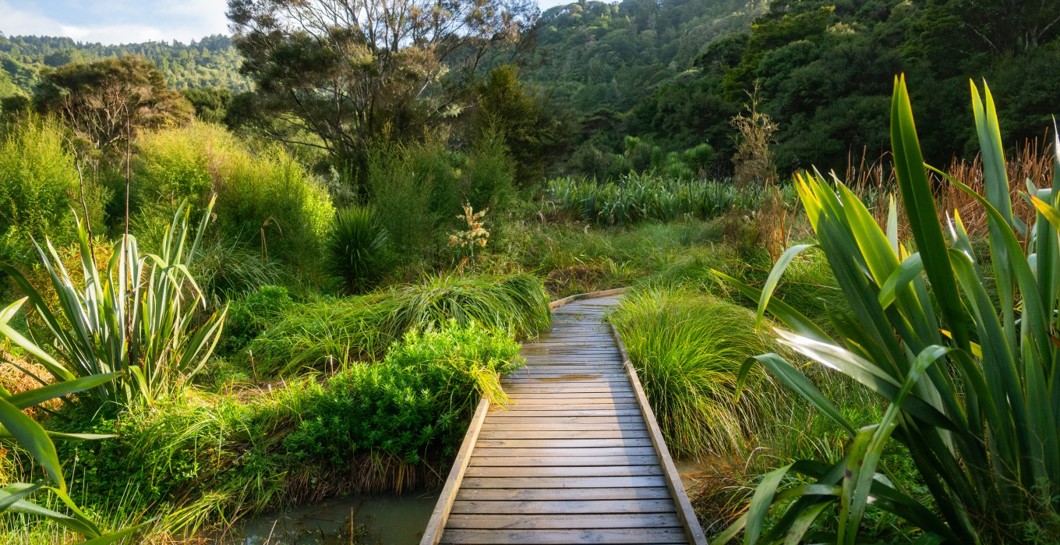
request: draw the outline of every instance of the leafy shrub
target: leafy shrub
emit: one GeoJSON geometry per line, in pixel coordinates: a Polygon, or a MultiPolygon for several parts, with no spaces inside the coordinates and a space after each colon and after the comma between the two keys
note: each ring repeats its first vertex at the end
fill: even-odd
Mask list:
{"type": "Polygon", "coordinates": [[[380,224],[371,208],[356,205],[338,211],[327,245],[328,255],[328,266],[330,273],[341,280],[341,292],[348,294],[361,293],[379,281],[389,267],[392,257],[389,247],[389,238],[387,232],[380,224]]]}
{"type": "Polygon", "coordinates": [[[452,216],[458,213],[462,202],[457,174],[453,166],[453,155],[442,145],[431,142],[426,144],[378,150],[370,157],[368,174],[372,203],[382,225],[387,231],[398,252],[408,260],[419,258],[434,259],[433,253],[443,246],[440,227],[450,222],[452,216]]]}
{"type": "MultiPolygon", "coordinates": [[[[72,211],[84,214],[81,191],[74,155],[64,147],[62,128],[52,122],[30,118],[14,127],[0,142],[0,260],[6,260],[19,265],[28,265],[37,259],[30,238],[42,242],[46,236],[57,246],[64,247],[77,241],[77,227],[72,211]]],[[[92,180],[85,179],[84,195],[88,216],[85,220],[95,227],[102,227],[103,207],[108,195],[92,180]]]]}
{"type": "Polygon", "coordinates": [[[149,246],[160,238],[162,219],[168,217],[176,204],[186,199],[197,207],[203,208],[215,192],[217,223],[221,238],[254,250],[264,259],[272,257],[297,270],[311,269],[319,260],[334,212],[327,190],[300,166],[296,160],[276,146],[253,151],[220,126],[192,122],[188,127],[145,134],[137,142],[135,201],[138,215],[136,219],[137,233],[149,246]]]}
{"type": "Polygon", "coordinates": [[[297,429],[284,440],[284,447],[296,455],[309,459],[323,459],[338,465],[360,451],[377,450],[399,456],[410,463],[417,463],[431,451],[456,447],[480,395],[489,395],[496,401],[503,400],[498,374],[517,369],[519,345],[509,335],[496,335],[472,323],[462,327],[454,322],[443,328],[422,333],[411,331],[389,351],[385,360],[378,364],[352,364],[331,378],[317,399],[307,403],[306,412],[297,429]]]}
{"type": "Polygon", "coordinates": [[[611,317],[624,342],[671,450],[679,456],[702,456],[710,453],[742,451],[746,445],[749,433],[754,430],[769,399],[765,389],[750,388],[735,401],[740,367],[747,358],[766,350],[769,345],[754,329],[754,314],[750,311],[710,295],[683,290],[648,289],[626,297],[611,317]]]}

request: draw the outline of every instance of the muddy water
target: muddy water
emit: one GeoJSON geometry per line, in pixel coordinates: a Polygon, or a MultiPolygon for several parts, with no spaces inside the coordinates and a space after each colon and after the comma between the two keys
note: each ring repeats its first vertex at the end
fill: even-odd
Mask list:
{"type": "Polygon", "coordinates": [[[317,504],[289,509],[282,512],[265,514],[249,521],[234,530],[232,534],[219,542],[228,545],[357,545],[418,545],[438,497],[438,491],[400,496],[358,496],[334,499],[317,504]]]}

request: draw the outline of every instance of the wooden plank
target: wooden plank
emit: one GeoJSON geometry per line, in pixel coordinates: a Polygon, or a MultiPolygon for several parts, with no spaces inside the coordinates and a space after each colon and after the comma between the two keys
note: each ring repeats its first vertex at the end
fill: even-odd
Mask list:
{"type": "Polygon", "coordinates": [[[598,488],[576,489],[463,489],[458,493],[457,500],[471,501],[476,500],[602,500],[639,499],[671,499],[670,492],[665,486],[650,488],[598,488]]]}
{"type": "Polygon", "coordinates": [[[630,376],[630,380],[644,413],[644,420],[648,426],[651,437],[662,463],[666,478],[667,486],[673,494],[678,514],[684,525],[687,539],[694,545],[706,545],[707,541],[704,533],[692,508],[674,463],[664,440],[653,411],[650,406],[644,393],[635,369],[630,361],[628,354],[617,330],[612,324],[612,329],[615,341],[622,356],[630,376]]]}
{"type": "Polygon", "coordinates": [[[549,530],[465,530],[459,529],[447,530],[442,543],[468,545],[532,544],[551,545],[577,545],[587,543],[626,544],[637,544],[646,545],[687,543],[682,530],[670,528],[630,529],[619,529],[549,530]]]}
{"type": "Polygon", "coordinates": [[[521,456],[530,457],[559,457],[602,456],[642,456],[655,454],[654,447],[605,447],[601,448],[475,448],[475,456],[482,456],[515,457],[521,456]]]}
{"type": "MultiPolygon", "coordinates": [[[[612,447],[649,447],[653,446],[650,438],[585,439],[484,439],[480,437],[477,443],[476,449],[495,448],[589,448],[612,447]]],[[[482,455],[478,451],[475,455],[482,455]]]]}
{"type": "MultiPolygon", "coordinates": [[[[519,403],[531,402],[538,399],[546,400],[561,399],[570,399],[571,395],[558,391],[541,391],[544,389],[527,389],[517,388],[515,389],[505,389],[511,398],[517,398],[519,403]]],[[[635,397],[632,388],[625,390],[619,390],[599,389],[593,388],[578,394],[577,398],[581,401],[590,401],[595,399],[610,400],[616,401],[629,399],[635,401],[635,397]]]]}
{"type": "Polygon", "coordinates": [[[550,467],[516,467],[470,466],[465,473],[465,477],[477,477],[546,478],[561,477],[571,479],[573,485],[580,486],[582,479],[590,477],[625,477],[658,476],[664,475],[663,470],[658,466],[584,466],[570,467],[566,466],[550,467]]]}
{"type": "Polygon", "coordinates": [[[639,423],[595,422],[557,422],[553,419],[528,419],[528,421],[500,424],[487,422],[483,424],[483,430],[489,430],[494,431],[499,430],[518,431],[529,430],[533,431],[546,430],[552,430],[573,431],[577,430],[592,431],[621,431],[625,430],[634,431],[647,430],[645,424],[639,423]]]}
{"type": "Polygon", "coordinates": [[[472,465],[480,467],[491,466],[503,466],[507,467],[520,466],[608,466],[625,465],[629,466],[642,465],[659,465],[659,459],[655,454],[648,456],[609,456],[587,457],[472,457],[472,465]]]}
{"type": "Polygon", "coordinates": [[[491,412],[491,418],[509,419],[532,418],[575,417],[606,417],[641,416],[640,410],[636,408],[628,409],[618,409],[614,408],[608,409],[552,409],[530,410],[512,408],[507,410],[500,410],[491,412]]]}
{"type": "Polygon", "coordinates": [[[426,527],[420,545],[436,545],[440,541],[451,508],[461,485],[462,480],[470,463],[472,453],[479,432],[488,412],[489,406],[488,400],[483,397],[480,401],[448,477],[432,515],[426,527]]]}
{"type": "MultiPolygon", "coordinates": [[[[502,419],[498,418],[493,418],[490,420],[497,420],[505,422],[504,426],[511,424],[546,424],[550,425],[573,424],[639,424],[644,420],[639,416],[628,415],[630,416],[542,416],[535,417],[531,416],[515,416],[502,419]]],[[[502,424],[493,424],[496,426],[502,424]]]]}
{"type": "Polygon", "coordinates": [[[466,476],[462,482],[462,488],[474,489],[481,488],[527,489],[542,488],[607,488],[650,487],[666,486],[665,480],[662,475],[651,475],[639,476],[625,475],[627,476],[587,477],[579,478],[576,482],[568,477],[510,477],[506,478],[466,476]]]}
{"type": "Polygon", "coordinates": [[[511,430],[505,429],[483,429],[479,435],[479,440],[486,439],[533,439],[594,438],[604,439],[615,438],[644,438],[649,437],[646,427],[633,430],[625,429],[601,430],[583,430],[555,429],[548,426],[543,429],[511,430]]]}
{"type": "MultiPolygon", "coordinates": [[[[450,517],[448,527],[454,529],[507,529],[511,530],[522,529],[581,529],[626,528],[667,528],[680,527],[681,523],[675,513],[647,513],[643,514],[597,514],[591,517],[580,515],[489,515],[455,514],[450,517]]],[[[662,488],[665,493],[670,494],[666,489],[662,488]]]]}
{"type": "Polygon", "coordinates": [[[629,288],[624,287],[607,290],[571,295],[549,303],[550,310],[562,312],[560,309],[570,303],[577,301],[582,301],[595,298],[603,298],[616,296],[625,293],[629,288]]]}
{"type": "Polygon", "coordinates": [[[675,512],[671,498],[661,499],[602,500],[539,500],[517,501],[496,500],[490,501],[484,500],[466,501],[457,499],[452,506],[451,513],[470,514],[606,514],[627,513],[658,513],[675,512]]]}

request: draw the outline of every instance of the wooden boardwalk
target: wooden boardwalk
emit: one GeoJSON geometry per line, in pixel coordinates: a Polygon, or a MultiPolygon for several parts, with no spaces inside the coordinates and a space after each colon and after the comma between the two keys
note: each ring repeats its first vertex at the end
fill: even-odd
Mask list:
{"type": "Polygon", "coordinates": [[[702,544],[706,543],[639,383],[602,314],[617,301],[617,295],[575,301],[554,310],[552,330],[534,343],[524,344],[522,351],[528,365],[503,380],[511,401],[506,409],[488,410],[488,404],[480,404],[421,544],[577,544],[588,543],[643,544],[702,544]]]}

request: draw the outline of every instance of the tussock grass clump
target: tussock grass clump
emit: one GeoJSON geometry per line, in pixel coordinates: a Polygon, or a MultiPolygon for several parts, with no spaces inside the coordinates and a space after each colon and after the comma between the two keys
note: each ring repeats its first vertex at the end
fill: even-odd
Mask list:
{"type": "Polygon", "coordinates": [[[739,398],[735,398],[739,368],[748,357],[768,351],[769,345],[755,330],[753,312],[710,295],[682,290],[649,289],[628,295],[611,317],[623,340],[658,419],[667,443],[675,455],[697,457],[725,451],[741,451],[746,443],[748,433],[757,427],[767,399],[767,393],[757,388],[746,388],[739,398]]]}
{"type": "Polygon", "coordinates": [[[402,331],[415,327],[427,329],[439,327],[451,320],[463,325],[474,322],[492,331],[510,330],[519,338],[533,337],[550,327],[551,316],[548,306],[548,298],[540,281],[532,275],[516,274],[508,276],[458,276],[450,275],[430,278],[422,283],[399,289],[395,294],[396,307],[392,322],[392,329],[402,331]]]}
{"type": "Polygon", "coordinates": [[[421,283],[359,297],[321,300],[291,307],[278,321],[250,343],[245,354],[258,375],[286,375],[303,368],[314,367],[354,360],[377,360],[382,358],[386,349],[410,330],[440,329],[452,320],[461,325],[475,323],[494,333],[511,332],[519,338],[531,337],[549,327],[551,317],[548,307],[548,298],[540,281],[531,275],[518,274],[507,276],[447,276],[430,278],[421,283]]]}

